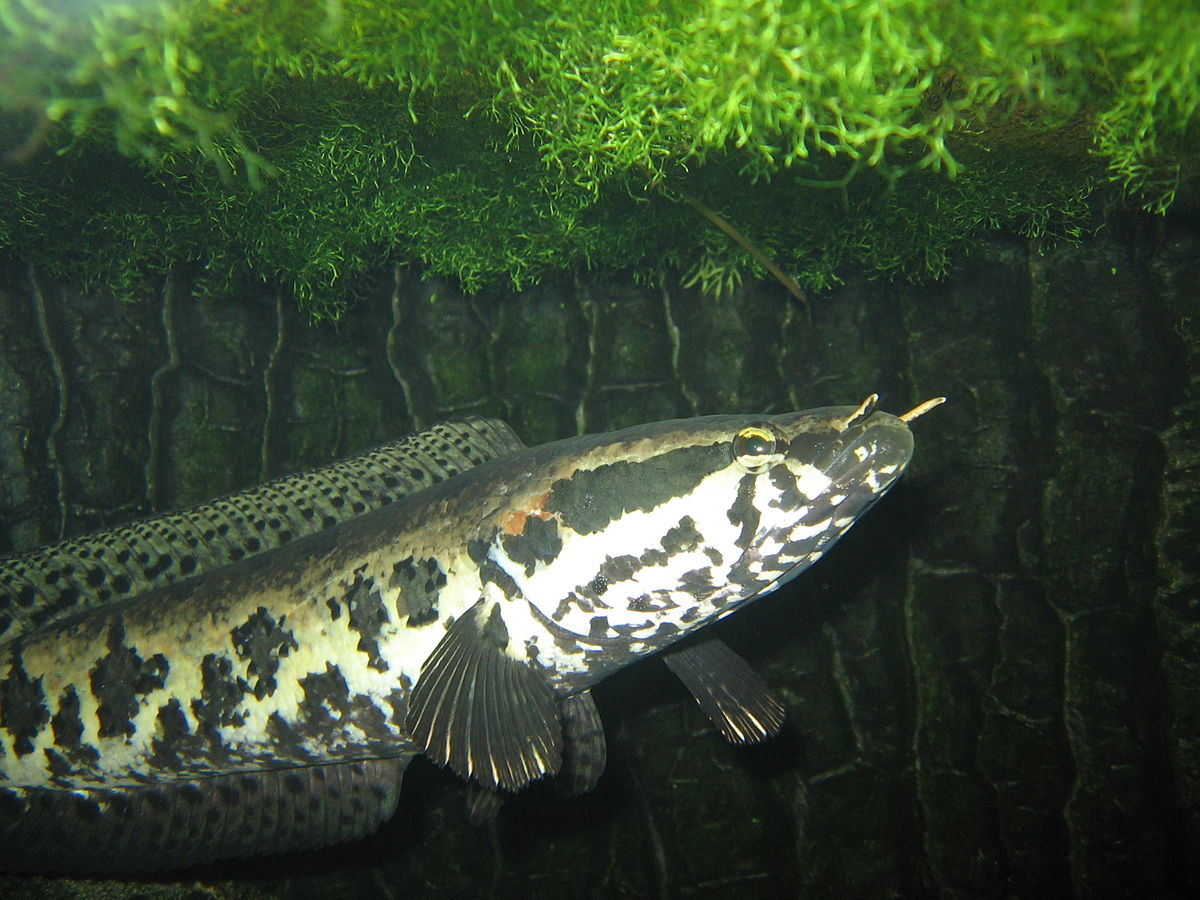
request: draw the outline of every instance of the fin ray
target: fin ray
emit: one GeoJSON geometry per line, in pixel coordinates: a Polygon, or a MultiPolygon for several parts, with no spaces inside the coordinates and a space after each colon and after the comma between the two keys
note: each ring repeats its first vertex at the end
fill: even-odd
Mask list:
{"type": "Polygon", "coordinates": [[[785,709],[782,703],[746,662],[719,639],[713,638],[663,653],[664,662],[689,690],[705,714],[729,742],[737,744],[757,743],[777,733],[783,725],[785,709]]]}
{"type": "Polygon", "coordinates": [[[453,623],[426,662],[411,695],[406,729],[428,756],[464,777],[473,778],[486,787],[516,790],[538,777],[556,772],[561,764],[562,730],[554,693],[543,673],[508,656],[503,649],[508,637],[494,633],[500,620],[482,599],[453,623]]]}

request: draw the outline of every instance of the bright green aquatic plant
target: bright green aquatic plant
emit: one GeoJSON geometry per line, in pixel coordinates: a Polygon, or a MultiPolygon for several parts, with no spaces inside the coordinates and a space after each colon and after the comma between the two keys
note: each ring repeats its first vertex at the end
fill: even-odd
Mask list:
{"type": "Polygon", "coordinates": [[[139,279],[185,260],[207,263],[214,287],[239,276],[281,282],[316,316],[336,316],[363,276],[387,258],[410,259],[471,289],[505,279],[518,287],[573,264],[620,265],[649,273],[670,260],[708,287],[733,285],[759,262],[677,198],[693,196],[807,288],[827,287],[846,265],[884,276],[931,277],[992,227],[1068,237],[1083,227],[1093,189],[1106,178],[1148,209],[1169,207],[1196,147],[1200,84],[1200,12],[1190,0],[1045,0],[1034,7],[1011,0],[953,4],[935,0],[595,0],[577,3],[518,0],[277,0],[0,0],[0,248],[54,271],[136,295],[139,279]]]}

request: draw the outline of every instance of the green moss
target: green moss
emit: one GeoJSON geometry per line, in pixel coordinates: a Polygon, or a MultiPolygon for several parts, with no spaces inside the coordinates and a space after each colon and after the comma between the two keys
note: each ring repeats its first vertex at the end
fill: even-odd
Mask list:
{"type": "Polygon", "coordinates": [[[708,289],[730,289],[754,263],[671,198],[684,186],[816,288],[830,284],[850,262],[882,275],[935,277],[980,229],[997,225],[1070,235],[1098,179],[1107,178],[1150,209],[1167,208],[1198,142],[1200,13],[1189,0],[1133,5],[1120,0],[1045,0],[1036,10],[1013,0],[948,5],[940,0],[713,0],[552,2],[457,0],[231,3],[226,0],[0,0],[0,139],[9,161],[0,165],[0,246],[31,262],[136,296],[140,279],[182,259],[207,263],[214,291],[242,278],[279,281],[315,316],[337,317],[369,269],[393,255],[420,262],[428,272],[458,277],[468,290],[504,279],[519,287],[572,264],[629,265],[651,271],[669,259],[708,289]],[[1003,204],[1004,189],[1017,195],[1019,212],[1003,204]],[[783,196],[791,221],[776,214],[783,196]]]}

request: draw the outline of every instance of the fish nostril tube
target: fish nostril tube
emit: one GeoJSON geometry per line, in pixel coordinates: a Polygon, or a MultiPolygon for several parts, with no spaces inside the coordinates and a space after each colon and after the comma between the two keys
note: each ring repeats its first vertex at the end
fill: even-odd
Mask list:
{"type": "Polygon", "coordinates": [[[877,403],[879,398],[878,394],[874,393],[867,397],[853,413],[843,419],[833,421],[833,426],[840,432],[863,420],[873,412],[877,403]]]}
{"type": "Polygon", "coordinates": [[[923,415],[932,409],[946,402],[947,398],[943,396],[929,399],[918,405],[909,411],[898,416],[900,420],[908,423],[923,415]]]}

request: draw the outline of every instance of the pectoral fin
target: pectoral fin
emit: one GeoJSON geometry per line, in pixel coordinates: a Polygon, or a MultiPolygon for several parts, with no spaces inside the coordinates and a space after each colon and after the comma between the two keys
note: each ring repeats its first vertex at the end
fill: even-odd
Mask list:
{"type": "Polygon", "coordinates": [[[426,662],[411,695],[406,729],[428,756],[464,777],[473,778],[485,787],[517,791],[531,780],[557,772],[562,758],[562,728],[555,696],[547,678],[537,669],[504,653],[509,638],[497,605],[481,600],[453,623],[426,662]]]}
{"type": "MultiPolygon", "coordinates": [[[[558,701],[563,737],[562,764],[554,784],[561,794],[571,797],[592,791],[604,770],[606,762],[606,742],[602,723],[590,691],[585,691],[558,701]]],[[[496,819],[506,800],[506,794],[472,784],[467,792],[466,809],[468,822],[474,826],[486,825],[496,819]]]]}
{"type": "Polygon", "coordinates": [[[718,639],[709,639],[663,654],[664,661],[689,690],[705,714],[730,742],[744,744],[755,743],[777,733],[782,726],[785,713],[784,705],[745,661],[718,639]]]}

